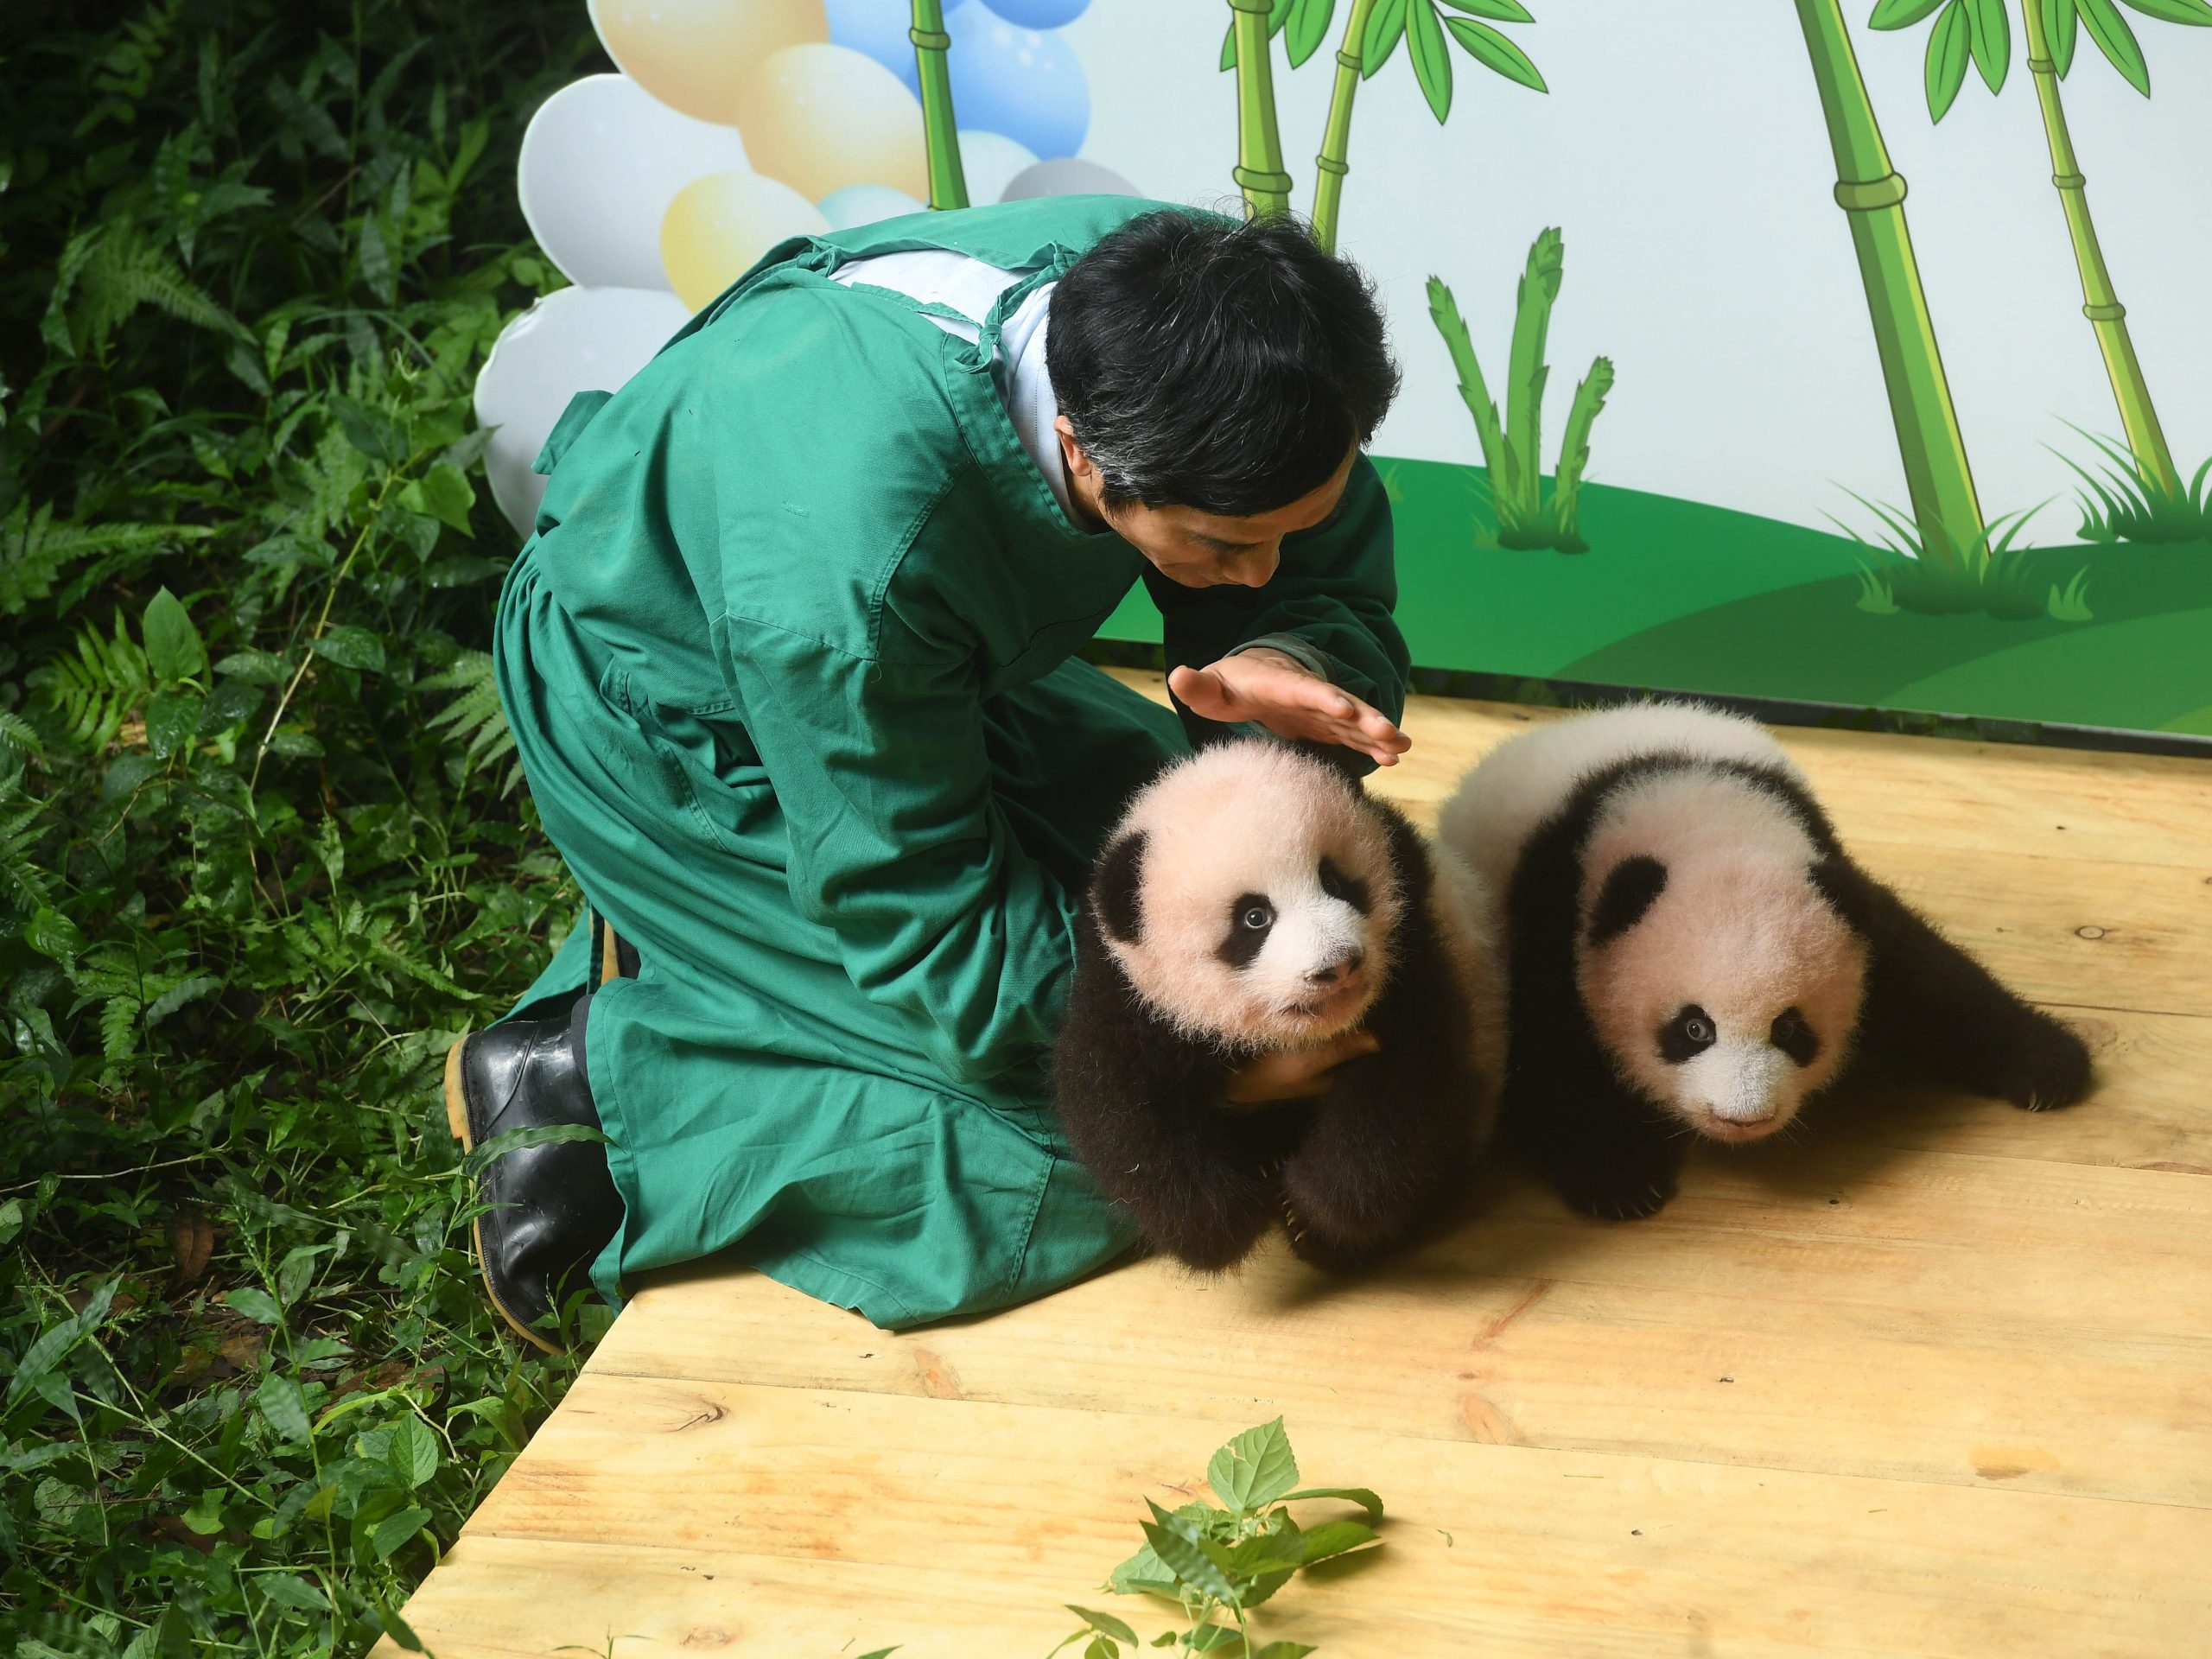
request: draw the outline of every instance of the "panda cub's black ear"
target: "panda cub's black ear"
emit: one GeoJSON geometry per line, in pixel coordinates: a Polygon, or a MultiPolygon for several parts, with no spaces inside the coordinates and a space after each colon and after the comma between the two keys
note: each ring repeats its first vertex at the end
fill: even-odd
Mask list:
{"type": "Polygon", "coordinates": [[[1139,897],[1146,836],[1140,830],[1122,836],[1106,849],[1094,869],[1090,895],[1095,914],[1109,935],[1124,944],[1135,942],[1141,930],[1141,908],[1139,897]]]}
{"type": "Polygon", "coordinates": [[[1665,865],[1656,858],[1647,855],[1635,855],[1623,861],[1608,874],[1593,905],[1586,931],[1587,944],[1599,947],[1624,934],[1643,918],[1663,890],[1669,876],[1665,865]]]}

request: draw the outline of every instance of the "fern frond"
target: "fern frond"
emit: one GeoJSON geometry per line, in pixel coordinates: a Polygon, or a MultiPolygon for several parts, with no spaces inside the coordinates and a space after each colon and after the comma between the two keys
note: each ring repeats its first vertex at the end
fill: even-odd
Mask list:
{"type": "Polygon", "coordinates": [[[499,788],[502,796],[511,794],[520,780],[521,771],[513,738],[498,694],[492,657],[482,652],[463,652],[449,670],[416,683],[417,690],[452,690],[461,694],[428,721],[428,726],[463,741],[463,775],[487,769],[506,760],[510,764],[499,788]]]}
{"type": "Polygon", "coordinates": [[[104,639],[97,629],[87,628],[79,632],[76,657],[61,656],[30,672],[26,680],[62,718],[66,740],[83,748],[97,751],[113,742],[124,721],[152,696],[151,676],[144,652],[130,637],[122,616],[117,614],[113,639],[104,639]]]}

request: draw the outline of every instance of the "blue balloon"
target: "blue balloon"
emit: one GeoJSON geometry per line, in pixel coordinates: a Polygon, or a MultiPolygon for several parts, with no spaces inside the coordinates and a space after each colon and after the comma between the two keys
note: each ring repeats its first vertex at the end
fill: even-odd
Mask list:
{"type": "Polygon", "coordinates": [[[914,47],[907,33],[912,18],[910,0],[824,0],[831,42],[860,52],[889,69],[918,96],[918,75],[914,47]]]}
{"type": "Polygon", "coordinates": [[[1073,20],[1086,10],[1090,0],[982,0],[984,4],[1003,19],[1022,28],[1035,29],[1057,29],[1073,20]]]}
{"type": "Polygon", "coordinates": [[[1020,143],[1041,159],[1072,156],[1081,147],[1089,123],[1089,94],[1080,63],[1062,36],[1022,28],[1004,19],[982,3],[963,4],[946,17],[953,99],[960,126],[997,133],[1020,143]]]}

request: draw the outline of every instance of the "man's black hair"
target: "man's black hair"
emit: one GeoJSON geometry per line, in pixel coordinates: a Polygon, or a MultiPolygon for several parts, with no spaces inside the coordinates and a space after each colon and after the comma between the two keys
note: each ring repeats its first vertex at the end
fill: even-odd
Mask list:
{"type": "Polygon", "coordinates": [[[1321,251],[1296,222],[1284,217],[1241,222],[1216,215],[1163,209],[1133,219],[1105,237],[1073,264],[1052,293],[1047,340],[1048,372],[1059,409],[1100,475],[1108,505],[1182,505],[1236,518],[1281,509],[1325,484],[1355,444],[1366,444],[1389,407],[1400,383],[1370,283],[1354,264],[1321,251]]]}

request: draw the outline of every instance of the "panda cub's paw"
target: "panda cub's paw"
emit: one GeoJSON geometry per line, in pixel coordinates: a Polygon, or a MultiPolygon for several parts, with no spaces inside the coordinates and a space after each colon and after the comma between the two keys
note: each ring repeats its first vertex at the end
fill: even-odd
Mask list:
{"type": "Polygon", "coordinates": [[[1599,1219],[1624,1221],[1641,1219],[1656,1214],[1676,1195],[1677,1185],[1672,1170],[1642,1163],[1611,1165],[1586,1165],[1567,1172],[1553,1172],[1561,1197],[1575,1210],[1599,1219]]]}
{"type": "Polygon", "coordinates": [[[2051,1110],[2074,1104],[2088,1092],[2092,1070],[2088,1049],[2077,1034],[2052,1017],[2031,1009],[2029,1019],[2022,1022],[2012,1049],[2004,1063],[1993,1094],[2029,1112],[2051,1110]]]}

